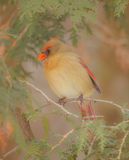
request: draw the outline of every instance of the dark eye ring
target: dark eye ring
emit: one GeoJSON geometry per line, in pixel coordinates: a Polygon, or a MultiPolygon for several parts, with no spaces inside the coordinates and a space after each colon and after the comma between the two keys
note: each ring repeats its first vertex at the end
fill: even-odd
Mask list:
{"type": "Polygon", "coordinates": [[[50,49],[48,49],[44,51],[41,52],[44,53],[48,56],[50,52],[50,49]]]}
{"type": "Polygon", "coordinates": [[[48,48],[46,52],[47,52],[47,56],[50,52],[50,48],[48,48]]]}

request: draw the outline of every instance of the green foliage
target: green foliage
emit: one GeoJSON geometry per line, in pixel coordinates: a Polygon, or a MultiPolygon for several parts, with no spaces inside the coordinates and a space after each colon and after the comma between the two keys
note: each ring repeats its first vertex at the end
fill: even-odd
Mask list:
{"type": "Polygon", "coordinates": [[[68,145],[66,150],[62,152],[61,159],[62,160],[76,160],[77,156],[77,148],[76,144],[72,143],[68,145]]]}
{"type": "MultiPolygon", "coordinates": [[[[74,160],[78,157],[83,154],[84,160],[94,160],[92,159],[99,160],[103,160],[116,159],[118,155],[119,148],[121,144],[122,139],[124,134],[123,133],[128,131],[127,127],[125,132],[125,129],[123,132],[120,127],[124,125],[122,124],[127,122],[122,122],[117,125],[113,127],[107,126],[103,123],[105,122],[99,120],[99,121],[92,122],[94,121],[88,121],[84,123],[83,124],[79,129],[78,127],[75,134],[72,138],[71,136],[71,141],[70,141],[68,146],[66,143],[66,150],[62,151],[62,159],[60,160],[66,160],[64,159],[70,160],[68,159],[74,160]]],[[[129,157],[128,151],[127,153],[123,154],[122,153],[123,159],[128,159],[124,157],[129,157]]],[[[124,146],[127,150],[128,146],[128,145],[126,141],[124,146]]],[[[124,149],[123,147],[123,151],[124,153],[124,149]]]]}
{"type": "Polygon", "coordinates": [[[129,0],[114,0],[114,1],[115,15],[119,17],[121,14],[124,14],[126,8],[129,3],[129,0]]]}
{"type": "Polygon", "coordinates": [[[31,159],[32,158],[36,160],[48,160],[48,156],[47,158],[46,153],[49,149],[49,145],[45,140],[42,140],[38,141],[33,141],[27,144],[25,152],[26,150],[27,152],[26,153],[25,160],[31,159]]]}
{"type": "Polygon", "coordinates": [[[96,9],[97,1],[88,0],[84,0],[83,2],[75,0],[71,1],[65,0],[67,1],[61,0],[53,0],[55,1],[47,0],[41,0],[37,1],[33,0],[25,1],[26,0],[22,0],[20,1],[21,13],[22,11],[21,15],[22,17],[33,18],[34,15],[38,13],[46,13],[51,14],[51,15],[56,17],[57,19],[66,15],[69,15],[73,22],[73,23],[77,23],[80,22],[82,17],[89,17],[90,20],[92,18],[92,14],[90,16],[84,13],[94,13],[96,9]]]}
{"type": "Polygon", "coordinates": [[[14,128],[14,132],[13,136],[15,140],[15,141],[19,148],[23,150],[25,148],[26,144],[25,138],[22,132],[22,130],[18,123],[17,122],[17,118],[16,120],[15,116],[13,116],[10,112],[10,115],[8,116],[12,117],[9,119],[11,119],[11,123],[12,123],[14,128]]]}
{"type": "MultiPolygon", "coordinates": [[[[77,38],[77,33],[75,34],[75,28],[78,28],[78,32],[79,30],[78,25],[79,27],[82,23],[83,29],[86,29],[85,25],[83,25],[83,21],[85,21],[87,26],[87,23],[95,20],[96,15],[96,11],[98,3],[97,4],[98,0],[92,1],[94,0],[84,0],[83,2],[75,0],[71,1],[67,0],[53,0],[55,1],[47,0],[41,0],[37,1],[33,0],[25,1],[26,0],[21,0],[20,3],[20,13],[21,11],[20,17],[21,21],[25,20],[27,22],[26,23],[30,24],[30,33],[34,40],[35,36],[39,38],[35,38],[38,39],[38,40],[42,38],[42,40],[56,35],[62,36],[64,32],[65,28],[63,25],[64,22],[69,19],[70,23],[72,24],[72,28],[70,29],[71,37],[71,38],[75,44],[77,38]],[[38,27],[38,33],[37,30],[36,30],[38,27]],[[36,33],[33,32],[37,31],[36,32],[36,33]],[[76,35],[76,36],[72,36],[75,35],[76,35]]],[[[37,43],[40,44],[41,42],[37,43]]]]}
{"type": "Polygon", "coordinates": [[[112,19],[113,17],[116,18],[120,18],[124,16],[125,16],[126,10],[128,6],[129,2],[129,0],[112,0],[114,1],[111,0],[107,1],[106,0],[105,7],[106,5],[106,10],[109,12],[107,13],[113,16],[112,19]]]}
{"type": "Polygon", "coordinates": [[[88,140],[90,129],[89,131],[89,127],[88,127],[84,124],[83,123],[80,129],[79,128],[79,133],[77,135],[77,145],[76,143],[77,149],[77,155],[81,152],[82,152],[84,148],[88,147],[88,143],[89,139],[88,140]]]}
{"type": "Polygon", "coordinates": [[[99,129],[94,127],[95,129],[95,134],[98,141],[98,144],[101,152],[103,152],[105,148],[108,143],[108,139],[109,141],[108,137],[109,137],[108,133],[109,135],[108,130],[105,129],[102,122],[98,122],[100,123],[96,123],[95,126],[100,126],[99,129]]]}
{"type": "Polygon", "coordinates": [[[0,81],[0,108],[1,112],[4,112],[6,107],[6,109],[8,108],[12,109],[16,107],[17,106],[21,105],[21,107],[25,106],[26,105],[28,96],[27,95],[26,87],[15,79],[16,78],[12,79],[13,75],[15,71],[16,70],[12,70],[12,68],[8,68],[5,63],[4,60],[1,59],[0,62],[1,63],[0,68],[0,72],[1,76],[0,81]],[[12,77],[10,75],[11,72],[13,72],[12,75],[12,77]],[[22,96],[22,100],[21,98],[22,96]]]}

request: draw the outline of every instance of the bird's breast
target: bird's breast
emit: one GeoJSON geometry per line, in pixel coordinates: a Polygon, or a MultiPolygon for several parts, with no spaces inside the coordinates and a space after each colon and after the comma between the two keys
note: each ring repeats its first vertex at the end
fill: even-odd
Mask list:
{"type": "Polygon", "coordinates": [[[44,66],[45,74],[49,84],[52,89],[56,94],[59,97],[64,97],[73,98],[77,97],[81,94],[88,96],[92,93],[93,89],[93,86],[89,77],[87,73],[84,68],[83,68],[79,62],[78,57],[74,56],[72,55],[74,54],[64,54],[61,56],[57,54],[52,57],[51,57],[46,61],[44,66]]]}

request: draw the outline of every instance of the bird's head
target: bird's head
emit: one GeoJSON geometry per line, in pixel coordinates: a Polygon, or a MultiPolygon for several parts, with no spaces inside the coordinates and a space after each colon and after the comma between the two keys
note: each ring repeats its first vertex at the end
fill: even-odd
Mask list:
{"type": "Polygon", "coordinates": [[[47,58],[52,54],[57,52],[60,46],[61,42],[58,38],[51,38],[43,47],[41,50],[41,52],[38,56],[38,60],[41,61],[45,60],[47,58]]]}

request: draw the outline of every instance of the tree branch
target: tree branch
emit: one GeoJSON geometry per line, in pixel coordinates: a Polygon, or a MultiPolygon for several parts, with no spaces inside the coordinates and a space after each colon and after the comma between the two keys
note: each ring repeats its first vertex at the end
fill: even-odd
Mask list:
{"type": "Polygon", "coordinates": [[[117,159],[118,160],[122,159],[121,158],[122,150],[125,143],[125,141],[127,137],[129,134],[129,129],[125,134],[122,140],[122,144],[121,142],[120,146],[118,154],[117,159]]]}
{"type": "Polygon", "coordinates": [[[50,103],[54,104],[56,106],[64,112],[65,112],[65,114],[72,116],[76,118],[79,118],[79,116],[75,114],[70,112],[61,105],[57,103],[48,97],[43,91],[38,88],[33,84],[27,81],[25,81],[19,80],[22,82],[26,84],[32,88],[36,91],[40,93],[45,99],[46,97],[46,100],[50,103]]]}
{"type": "Polygon", "coordinates": [[[17,39],[13,41],[12,46],[11,44],[11,48],[16,46],[18,41],[22,39],[23,35],[24,36],[28,29],[30,25],[27,25],[22,31],[19,35],[17,39]]]}
{"type": "MultiPolygon", "coordinates": [[[[126,108],[122,108],[124,107],[112,101],[108,100],[97,99],[93,99],[93,102],[98,102],[102,103],[111,104],[111,105],[116,107],[120,109],[123,114],[126,110],[127,111],[129,112],[129,109],[126,108]]],[[[91,98],[87,98],[87,99],[92,100],[91,98]]]]}
{"type": "Polygon", "coordinates": [[[93,146],[97,138],[98,137],[94,136],[89,147],[88,154],[87,152],[87,157],[91,154],[93,146]]]}
{"type": "MultiPolygon", "coordinates": [[[[70,112],[67,110],[61,105],[57,103],[50,98],[40,89],[33,84],[29,82],[24,80],[19,80],[23,83],[24,83],[32,88],[38,92],[45,98],[46,98],[47,101],[53,104],[59,108],[67,114],[72,116],[76,118],[79,118],[79,116],[70,112]]],[[[124,107],[112,101],[100,99],[98,99],[88,98],[88,97],[83,100],[88,101],[86,100],[90,101],[104,103],[109,104],[120,109],[122,113],[129,112],[129,109],[125,108],[122,108],[124,107]]],[[[68,99],[67,102],[77,102],[80,101],[74,98],[70,99],[68,99]]]]}
{"type": "Polygon", "coordinates": [[[0,160],[3,160],[13,153],[16,152],[19,147],[17,146],[16,146],[10,150],[4,154],[3,154],[1,159],[0,157],[0,160]]]}
{"type": "Polygon", "coordinates": [[[67,137],[74,132],[74,129],[71,129],[70,131],[63,135],[62,139],[55,145],[51,148],[50,152],[51,152],[55,149],[62,144],[67,137]]]}

